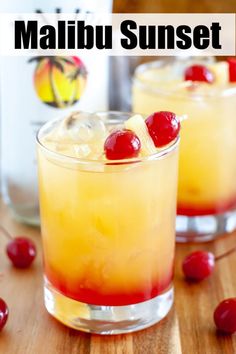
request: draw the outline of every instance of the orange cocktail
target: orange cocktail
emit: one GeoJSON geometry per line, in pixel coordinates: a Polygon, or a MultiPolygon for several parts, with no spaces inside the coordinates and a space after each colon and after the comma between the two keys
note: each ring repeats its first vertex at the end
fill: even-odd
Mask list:
{"type": "Polygon", "coordinates": [[[133,112],[139,111],[144,114],[149,114],[154,110],[163,110],[167,108],[177,114],[185,114],[187,119],[182,122],[179,169],[177,223],[178,240],[208,240],[225,231],[232,231],[236,225],[236,139],[236,121],[235,117],[236,109],[236,83],[229,80],[229,68],[227,62],[215,62],[197,59],[193,60],[183,60],[163,61],[151,63],[141,66],[136,71],[133,86],[133,112]],[[197,70],[205,70],[210,76],[210,82],[204,81],[191,81],[191,77],[185,79],[185,72],[193,67],[197,70]],[[225,213],[231,213],[230,218],[225,217],[225,213]]]}
{"type": "MultiPolygon", "coordinates": [[[[38,154],[41,220],[43,241],[46,290],[46,306],[52,314],[63,322],[73,327],[86,330],[93,329],[76,323],[73,316],[89,320],[93,317],[91,308],[104,306],[112,308],[117,312],[121,308],[127,308],[131,305],[135,314],[135,307],[158,298],[167,296],[170,305],[173,271],[175,232],[176,183],[177,179],[177,141],[153,155],[126,160],[108,161],[101,152],[101,147],[108,132],[121,124],[130,115],[120,113],[112,114],[106,113],[96,117],[100,125],[93,128],[91,122],[85,126],[72,128],[69,135],[64,123],[59,121],[47,124],[39,134],[38,154]],[[50,296],[55,298],[53,310],[47,303],[50,296]],[[73,140],[76,133],[80,135],[77,143],[73,140]],[[80,303],[73,314],[76,304],[80,303]]],[[[115,324],[109,333],[116,333],[129,330],[124,328],[117,329],[115,324]]],[[[117,321],[112,316],[107,319],[113,323],[117,321]]],[[[136,327],[145,327],[144,322],[136,327]]],[[[131,318],[124,319],[132,322],[131,318]]],[[[95,330],[101,334],[102,330],[95,330]]],[[[104,321],[108,318],[104,315],[104,321]]]]}

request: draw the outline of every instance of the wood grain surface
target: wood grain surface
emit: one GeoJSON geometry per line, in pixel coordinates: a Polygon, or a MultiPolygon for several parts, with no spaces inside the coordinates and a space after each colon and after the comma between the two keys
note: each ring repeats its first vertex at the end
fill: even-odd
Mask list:
{"type": "Polygon", "coordinates": [[[213,311],[218,302],[224,298],[236,296],[236,279],[235,275],[236,263],[236,253],[219,261],[212,277],[199,284],[188,284],[183,278],[181,270],[181,262],[184,256],[194,249],[205,249],[213,251],[216,255],[220,254],[236,244],[236,233],[224,237],[214,242],[201,245],[177,245],[175,288],[175,304],[168,317],[158,324],[148,329],[133,334],[112,336],[102,336],[85,334],[65,327],[51,317],[46,311],[43,304],[41,248],[40,231],[36,228],[32,228],[18,223],[12,219],[8,209],[0,202],[0,221],[13,235],[25,235],[33,239],[37,243],[38,255],[34,264],[29,270],[17,270],[11,266],[5,254],[6,239],[0,234],[0,297],[4,298],[9,307],[9,318],[6,326],[0,334],[0,354],[7,354],[231,354],[236,353],[236,336],[224,336],[217,333],[215,329],[212,317],[213,311]]]}

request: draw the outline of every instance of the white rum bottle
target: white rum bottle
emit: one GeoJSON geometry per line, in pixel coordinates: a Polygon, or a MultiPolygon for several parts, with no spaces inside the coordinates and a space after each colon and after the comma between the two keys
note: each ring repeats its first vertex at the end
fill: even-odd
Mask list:
{"type": "MultiPolygon", "coordinates": [[[[98,111],[108,109],[108,95],[109,91],[108,82],[109,75],[108,60],[106,56],[82,55],[78,50],[78,55],[71,57],[2,57],[0,64],[1,120],[1,172],[2,194],[5,201],[9,206],[18,220],[31,224],[39,224],[37,181],[35,147],[35,135],[40,126],[48,120],[64,116],[72,110],[98,111]]],[[[0,13],[43,13],[56,13],[105,12],[110,12],[112,8],[112,0],[21,0],[0,0],[0,13]]]]}

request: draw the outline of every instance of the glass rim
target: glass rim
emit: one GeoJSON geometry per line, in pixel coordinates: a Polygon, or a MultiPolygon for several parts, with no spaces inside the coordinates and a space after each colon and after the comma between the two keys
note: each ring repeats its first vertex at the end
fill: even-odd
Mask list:
{"type": "MultiPolygon", "coordinates": [[[[183,95],[177,91],[173,90],[169,90],[165,88],[157,87],[154,88],[150,86],[149,82],[158,83],[158,80],[153,79],[148,81],[149,80],[143,80],[138,77],[138,75],[143,73],[146,69],[155,68],[159,68],[161,64],[166,62],[168,63],[167,59],[160,59],[154,60],[149,62],[138,65],[135,69],[132,81],[133,81],[133,85],[138,84],[141,88],[145,88],[150,92],[167,96],[173,95],[180,98],[196,100],[203,98],[207,99],[222,98],[230,96],[236,95],[236,85],[232,87],[223,88],[216,92],[210,93],[199,92],[194,94],[192,93],[191,97],[183,95]]],[[[168,62],[174,62],[174,58],[168,62]]]]}
{"type": "MultiPolygon", "coordinates": [[[[95,159],[81,158],[69,156],[53,150],[44,145],[40,137],[41,134],[50,127],[51,127],[56,123],[62,121],[64,117],[62,118],[57,118],[49,121],[44,124],[38,131],[36,135],[36,142],[39,147],[48,154],[56,158],[61,160],[65,160],[72,164],[93,164],[106,166],[113,165],[111,166],[118,165],[130,165],[136,163],[140,163],[150,161],[158,160],[168,155],[178,147],[180,139],[180,136],[179,136],[164,148],[158,150],[155,154],[151,154],[151,155],[133,158],[118,160],[111,160],[95,159]]],[[[110,114],[118,117],[124,115],[131,116],[135,114],[131,112],[115,111],[109,110],[107,111],[99,111],[95,112],[77,111],[81,113],[86,113],[92,115],[106,115],[110,114]]],[[[120,119],[117,123],[121,122],[120,119]]],[[[115,120],[112,121],[115,122],[115,120]]]]}

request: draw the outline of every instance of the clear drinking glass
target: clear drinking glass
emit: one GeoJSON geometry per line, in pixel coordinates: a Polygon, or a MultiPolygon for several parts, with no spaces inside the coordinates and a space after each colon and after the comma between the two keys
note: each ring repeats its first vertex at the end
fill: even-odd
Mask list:
{"type": "MultiPolygon", "coordinates": [[[[41,128],[37,137],[41,220],[44,255],[45,289],[45,305],[49,313],[68,326],[79,330],[104,334],[131,332],[150,326],[165,317],[173,304],[173,289],[172,285],[175,239],[175,225],[178,157],[178,140],[156,154],[151,156],[115,162],[100,160],[86,160],[68,157],[50,150],[43,143],[43,138],[62,121],[57,120],[48,123],[41,128]]],[[[131,116],[127,113],[117,112],[97,113],[107,125],[116,127],[131,116]]]]}
{"type": "MultiPolygon", "coordinates": [[[[204,89],[195,91],[188,88],[188,82],[179,83],[179,75],[191,61],[181,59],[179,62],[159,61],[139,66],[136,70],[133,82],[133,90],[132,94],[133,104],[133,111],[137,111],[147,115],[154,111],[163,110],[173,111],[177,114],[186,114],[187,119],[182,122],[180,150],[179,175],[177,205],[177,240],[181,242],[192,241],[208,241],[224,233],[233,231],[236,227],[236,93],[236,86],[228,84],[223,87],[217,87],[205,84],[204,89]],[[176,71],[171,77],[167,74],[169,65],[175,65],[176,71]]],[[[202,63],[210,63],[206,59],[198,60],[202,63]]]]}

